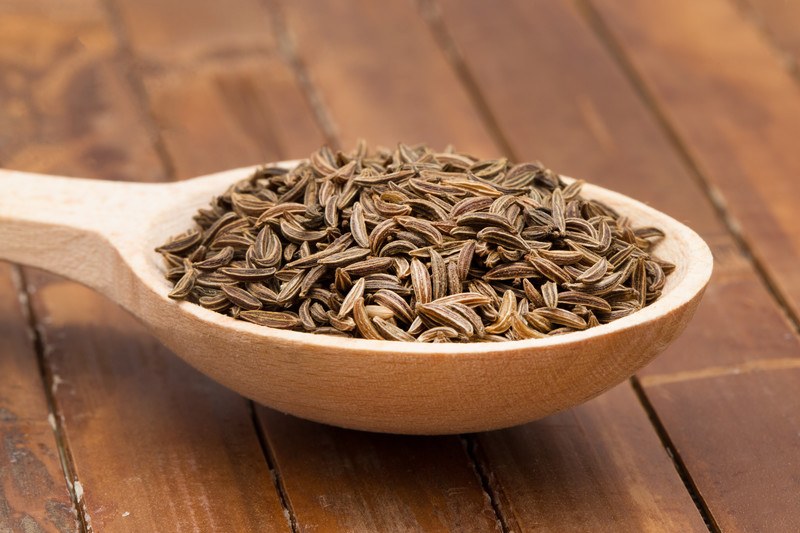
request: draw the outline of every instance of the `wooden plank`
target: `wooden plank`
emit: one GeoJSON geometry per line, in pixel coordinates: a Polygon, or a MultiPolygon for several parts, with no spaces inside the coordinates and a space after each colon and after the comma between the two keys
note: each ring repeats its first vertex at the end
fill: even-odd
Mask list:
{"type": "Polygon", "coordinates": [[[0,444],[0,531],[38,531],[67,532],[76,530],[78,526],[72,501],[67,490],[52,427],[48,421],[49,409],[46,400],[27,319],[19,296],[21,287],[11,281],[18,275],[9,264],[0,262],[0,444]]]}
{"type": "Polygon", "coordinates": [[[282,480],[290,506],[297,518],[299,531],[331,530],[343,531],[501,531],[487,495],[476,487],[476,476],[465,464],[465,452],[457,437],[416,437],[367,433],[324,426],[261,408],[258,414],[266,428],[269,446],[273,450],[277,472],[282,480]]]}
{"type": "MultiPolygon", "coordinates": [[[[254,427],[249,404],[239,396],[208,380],[166,351],[129,316],[100,296],[67,281],[31,274],[30,296],[43,340],[46,361],[52,376],[52,387],[78,479],[72,481],[86,526],[103,531],[160,531],[166,527],[184,530],[248,530],[281,531],[289,529],[254,427]]],[[[19,142],[6,148],[2,158],[16,168],[119,179],[163,179],[165,171],[153,148],[152,129],[146,125],[115,39],[104,18],[106,9],[91,1],[75,2],[66,7],[42,1],[6,5],[1,24],[16,20],[25,29],[2,32],[2,52],[14,68],[9,70],[18,84],[5,102],[25,99],[18,107],[9,106],[20,134],[19,142]]]]}
{"type": "Polygon", "coordinates": [[[714,0],[704,2],[680,1],[666,6],[644,1],[610,2],[602,0],[594,3],[674,130],[735,219],[745,239],[796,317],[800,316],[800,236],[796,229],[796,199],[800,197],[800,154],[796,149],[796,140],[800,134],[800,99],[797,82],[757,30],[729,0],[714,0]]]}
{"type": "MultiPolygon", "coordinates": [[[[319,84],[318,89],[330,104],[329,110],[335,122],[345,134],[345,146],[358,136],[393,145],[402,130],[390,130],[387,125],[401,124],[418,138],[455,140],[456,146],[482,153],[493,153],[496,149],[486,141],[479,145],[458,142],[465,128],[486,131],[473,112],[469,121],[450,106],[439,105],[440,94],[458,95],[460,90],[453,77],[418,95],[413,102],[416,108],[426,110],[425,114],[408,113],[406,107],[381,94],[387,79],[392,80],[394,94],[415,94],[424,76],[395,76],[395,72],[409,68],[405,63],[417,66],[424,71],[439,53],[408,2],[382,2],[380,15],[364,1],[341,2],[323,9],[311,9],[308,3],[293,1],[283,4],[288,25],[287,32],[295,38],[300,61],[308,68],[310,78],[319,84]],[[368,34],[372,56],[392,58],[382,66],[372,64],[370,77],[356,71],[352,54],[367,54],[357,44],[362,27],[379,26],[382,20],[393,21],[378,35],[368,34]],[[362,103],[354,95],[371,95],[362,103]]],[[[588,447],[593,440],[609,444],[604,452],[586,457],[583,463],[573,461],[558,465],[564,477],[577,480],[573,487],[555,483],[548,487],[553,501],[565,501],[577,491],[594,492],[593,497],[609,503],[603,515],[630,516],[630,523],[646,523],[656,507],[664,518],[691,529],[702,528],[702,521],[640,405],[629,391],[610,395],[603,403],[592,403],[582,408],[587,421],[581,425],[588,447]],[[651,493],[636,498],[620,495],[619,485],[592,482],[593,476],[607,469],[632,479],[646,474],[651,493]],[[610,453],[612,442],[631,451],[627,456],[610,453]],[[630,414],[623,422],[615,410],[630,414]],[[642,473],[640,465],[652,465],[642,473]]],[[[303,461],[307,455],[281,449],[280,441],[272,441],[279,470],[301,471],[302,466],[293,465],[290,461],[303,461]]],[[[561,529],[562,513],[557,507],[543,505],[538,523],[555,530],[561,529]]],[[[531,439],[528,426],[507,431],[521,449],[535,450],[540,444],[531,439]]],[[[333,457],[308,472],[307,476],[318,475],[341,464],[342,457],[333,457]]],[[[535,505],[523,494],[513,491],[508,495],[520,509],[535,505]]],[[[542,437],[552,449],[558,447],[558,433],[554,432],[542,437]]],[[[363,492],[366,481],[358,480],[347,485],[347,491],[363,492]]],[[[482,466],[494,477],[502,465],[492,460],[482,466]]],[[[268,419],[265,424],[268,437],[275,431],[268,419]]],[[[521,486],[526,486],[531,479],[516,477],[521,486]]],[[[521,464],[535,460],[533,451],[521,464]]],[[[317,512],[327,512],[320,503],[316,503],[317,512]]],[[[607,531],[614,527],[614,522],[604,522],[607,531]]],[[[486,447],[493,449],[492,440],[486,440],[486,447]]]]}
{"type": "Polygon", "coordinates": [[[736,0],[741,4],[747,15],[751,15],[755,20],[756,24],[760,25],[775,42],[779,48],[779,53],[786,54],[786,62],[792,64],[795,69],[800,61],[800,19],[800,3],[783,0],[736,0]]]}
{"type": "Polygon", "coordinates": [[[705,500],[714,503],[716,521],[722,531],[780,531],[791,532],[800,530],[800,405],[800,369],[765,372],[756,371],[704,380],[699,384],[706,393],[698,394],[698,382],[688,381],[649,386],[647,392],[661,419],[669,429],[670,436],[683,461],[696,480],[703,480],[698,487],[705,500]],[[718,420],[736,422],[728,423],[709,423],[718,420]]]}
{"type": "Polygon", "coordinates": [[[409,15],[409,6],[404,3],[390,2],[375,3],[364,0],[355,2],[328,2],[290,1],[281,3],[289,32],[298,54],[309,73],[337,127],[342,146],[353,146],[361,136],[372,144],[394,145],[398,142],[414,143],[423,142],[442,148],[451,143],[461,150],[487,156],[499,153],[470,101],[466,90],[461,86],[421,20],[409,15]]]}
{"type": "MultiPolygon", "coordinates": [[[[758,380],[763,370],[793,367],[800,362],[797,337],[747,261],[716,218],[711,204],[704,199],[688,170],[661,131],[653,115],[576,9],[567,4],[550,2],[508,2],[503,9],[489,8],[481,3],[445,1],[444,26],[455,41],[489,106],[521,157],[538,157],[551,165],[643,199],[693,225],[710,241],[716,257],[715,275],[697,315],[684,336],[642,374],[646,393],[654,399],[659,417],[665,404],[676,400],[653,389],[657,383],[683,382],[681,401],[663,421],[669,435],[681,431],[678,425],[685,419],[704,426],[717,437],[713,443],[696,438],[687,430],[676,443],[679,455],[692,454],[698,459],[688,464],[689,473],[715,518],[725,524],[737,502],[764,500],[766,494],[781,499],[780,489],[797,486],[797,468],[787,468],[781,457],[785,449],[795,449],[796,436],[790,438],[791,426],[778,411],[759,408],[768,392],[753,384],[748,390],[753,394],[726,417],[703,409],[718,394],[734,394],[736,383],[716,380],[717,390],[706,387],[709,377],[739,372],[758,380]],[[740,460],[764,433],[774,434],[770,444],[777,453],[743,465],[740,460]],[[740,469],[764,467],[776,478],[774,485],[758,475],[751,477],[752,484],[739,483],[740,469]],[[477,20],[483,32],[494,36],[490,43],[476,36],[477,20]],[[527,105],[516,105],[523,96],[518,87],[525,87],[527,105]],[[697,468],[702,460],[709,468],[697,468]],[[522,68],[518,57],[526,57],[522,68]]],[[[791,396],[797,387],[788,380],[775,379],[773,394],[791,396]]],[[[762,512],[749,506],[736,510],[741,520],[761,516],[762,512]]],[[[674,17],[663,17],[652,25],[663,25],[662,34],[677,25],[665,23],[674,17]]],[[[631,25],[640,18],[631,10],[631,25]]]]}
{"type": "Polygon", "coordinates": [[[565,531],[707,531],[696,511],[680,500],[662,500],[661,494],[675,473],[672,465],[663,459],[663,450],[657,437],[650,428],[640,423],[640,408],[629,383],[624,383],[583,405],[522,427],[478,435],[478,454],[487,469],[493,471],[492,480],[510,531],[560,530],[565,531]],[[615,424],[607,424],[607,419],[615,419],[615,424]],[[622,511],[636,508],[637,512],[622,511]]]}

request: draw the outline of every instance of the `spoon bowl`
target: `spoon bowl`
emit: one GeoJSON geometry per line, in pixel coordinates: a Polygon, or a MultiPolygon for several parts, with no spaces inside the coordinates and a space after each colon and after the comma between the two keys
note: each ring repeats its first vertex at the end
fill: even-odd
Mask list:
{"type": "MultiPolygon", "coordinates": [[[[708,246],[694,231],[663,213],[623,195],[587,183],[582,190],[583,196],[603,201],[639,225],[660,227],[667,235],[657,247],[654,255],[677,265],[675,271],[669,275],[661,297],[643,309],[611,323],[560,336],[498,343],[434,344],[353,339],[268,328],[241,321],[188,302],[176,302],[166,297],[171,289],[155,247],[190,227],[194,212],[233,183],[252,174],[254,166],[169,184],[116,183],[0,170],[0,258],[54,272],[98,290],[131,312],[177,355],[208,376],[259,403],[293,415],[338,426],[371,431],[414,434],[441,434],[471,432],[508,427],[537,419],[586,401],[623,381],[654,358],[681,333],[694,312],[711,275],[713,260],[708,246]]],[[[290,169],[299,161],[278,163],[290,169]]]]}

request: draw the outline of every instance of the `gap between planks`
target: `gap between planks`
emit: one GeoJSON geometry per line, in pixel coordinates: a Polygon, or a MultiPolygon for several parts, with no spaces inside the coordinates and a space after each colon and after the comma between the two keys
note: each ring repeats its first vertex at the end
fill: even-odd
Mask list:
{"type": "Polygon", "coordinates": [[[322,132],[326,143],[334,149],[341,149],[338,130],[332,115],[328,111],[321,94],[317,89],[311,79],[307,68],[297,53],[293,38],[290,35],[281,3],[276,0],[262,0],[262,4],[272,15],[273,24],[271,28],[274,32],[281,58],[294,74],[295,78],[313,113],[315,119],[322,132]]]}
{"type": "Polygon", "coordinates": [[[475,474],[479,481],[494,513],[502,533],[509,533],[512,531],[509,527],[506,519],[502,511],[499,492],[493,487],[491,475],[479,456],[478,444],[474,434],[465,434],[459,436],[463,447],[475,474]]]}
{"type": "Polygon", "coordinates": [[[719,533],[721,530],[688,470],[676,447],[675,447],[654,407],[650,402],[638,378],[634,375],[630,380],[631,385],[664,447],[683,483],[687,491],[690,495],[698,511],[710,532],[719,533]]]}
{"type": "Polygon", "coordinates": [[[501,128],[499,122],[492,112],[488,103],[481,93],[479,86],[463,58],[454,40],[447,30],[442,18],[442,11],[437,0],[417,0],[417,6],[422,18],[427,24],[436,42],[464,88],[490,136],[507,157],[518,162],[519,158],[501,128]]]}
{"type": "Polygon", "coordinates": [[[785,49],[780,43],[780,41],[767,22],[749,0],[731,0],[732,4],[738,9],[744,19],[751,23],[757,30],[764,40],[767,45],[785,66],[788,72],[800,82],[800,67],[793,53],[785,49]]]}
{"type": "Polygon", "coordinates": [[[168,181],[176,181],[176,166],[169,153],[157,121],[152,111],[152,107],[141,76],[137,72],[137,66],[128,35],[125,29],[120,12],[112,0],[100,0],[103,9],[110,28],[117,41],[117,49],[126,73],[126,80],[133,94],[139,114],[143,119],[144,127],[150,137],[151,144],[159,159],[168,181]]]}
{"type": "Polygon", "coordinates": [[[81,532],[92,533],[91,519],[87,511],[83,497],[83,489],[78,478],[73,457],[65,433],[60,409],[53,390],[57,385],[56,379],[47,363],[47,344],[43,334],[37,325],[38,321],[31,302],[30,286],[24,271],[19,265],[11,264],[12,277],[17,288],[23,313],[28,324],[29,332],[33,344],[48,410],[48,420],[53,431],[61,465],[67,488],[78,523],[81,532]]]}
{"type": "Polygon", "coordinates": [[[290,501],[283,481],[280,473],[276,465],[277,464],[271,447],[269,444],[266,431],[256,412],[256,406],[252,400],[247,400],[248,407],[253,425],[256,434],[265,460],[269,470],[285,516],[292,533],[298,533],[299,531],[297,518],[290,501]]]}
{"type": "Polygon", "coordinates": [[[706,177],[698,164],[691,155],[687,146],[671,123],[624,50],[602,17],[589,0],[574,0],[576,6],[596,35],[598,39],[605,47],[613,61],[617,64],[652,115],[679,157],[708,199],[744,257],[753,267],[765,287],[785,316],[788,323],[796,334],[800,335],[800,316],[796,315],[775,281],[742,233],[741,225],[729,211],[721,193],[717,189],[706,177]]]}

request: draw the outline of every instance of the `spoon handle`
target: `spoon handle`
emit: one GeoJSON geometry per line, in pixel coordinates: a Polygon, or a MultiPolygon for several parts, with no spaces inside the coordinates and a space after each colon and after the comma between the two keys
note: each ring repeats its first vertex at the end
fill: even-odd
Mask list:
{"type": "Polygon", "coordinates": [[[0,259],[40,268],[66,277],[108,294],[119,271],[115,266],[121,264],[116,246],[130,236],[137,220],[141,220],[142,209],[151,203],[146,199],[158,197],[159,186],[61,177],[0,169],[0,259]]]}

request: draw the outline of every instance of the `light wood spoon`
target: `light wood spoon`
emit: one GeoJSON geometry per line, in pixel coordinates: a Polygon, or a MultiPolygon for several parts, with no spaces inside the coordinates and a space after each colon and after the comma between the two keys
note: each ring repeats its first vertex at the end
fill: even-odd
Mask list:
{"type": "MultiPolygon", "coordinates": [[[[166,297],[172,285],[165,278],[161,258],[153,249],[192,225],[192,215],[231,184],[250,175],[254,168],[242,168],[181,182],[165,184],[122,183],[51,176],[0,170],[0,258],[44,269],[79,282],[108,296],[141,320],[164,344],[193,366],[224,385],[267,406],[308,419],[345,427],[382,432],[429,434],[470,432],[506,427],[534,420],[588,400],[621,382],[650,361],[681,333],[697,306],[713,269],[710,249],[694,231],[657,210],[622,195],[588,184],[582,189],[584,196],[605,202],[640,225],[657,226],[667,234],[656,250],[656,255],[677,265],[658,300],[640,311],[606,325],[550,338],[498,343],[432,344],[349,339],[267,328],[234,319],[188,302],[176,302],[166,297]]],[[[289,168],[297,164],[297,160],[279,163],[289,168]]]]}

